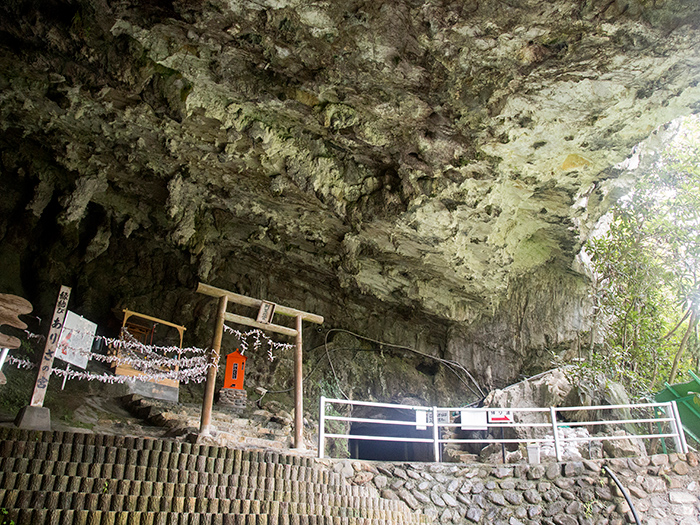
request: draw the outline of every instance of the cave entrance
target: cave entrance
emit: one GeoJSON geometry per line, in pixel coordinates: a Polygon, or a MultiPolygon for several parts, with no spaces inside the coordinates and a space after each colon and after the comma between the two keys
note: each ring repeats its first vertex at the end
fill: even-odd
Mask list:
{"type": "MultiPolygon", "coordinates": [[[[349,434],[357,436],[381,436],[401,438],[422,439],[432,439],[432,430],[430,426],[425,430],[419,430],[415,424],[416,414],[415,410],[398,409],[366,410],[370,407],[359,407],[353,413],[353,418],[364,419],[375,419],[399,421],[412,421],[414,425],[391,425],[383,423],[361,422],[352,422],[349,434]]],[[[357,459],[383,461],[430,462],[434,461],[433,443],[426,443],[404,442],[357,439],[350,437],[348,443],[348,447],[351,459],[357,459]]]]}

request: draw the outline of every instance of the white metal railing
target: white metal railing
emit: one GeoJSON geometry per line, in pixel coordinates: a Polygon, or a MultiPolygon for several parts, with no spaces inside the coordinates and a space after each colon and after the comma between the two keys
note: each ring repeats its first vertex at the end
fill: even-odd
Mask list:
{"type": "Polygon", "coordinates": [[[319,458],[324,458],[326,439],[366,440],[392,442],[429,443],[433,445],[433,455],[435,462],[440,462],[442,444],[491,443],[505,444],[510,443],[552,444],[558,461],[562,461],[563,446],[568,442],[586,441],[590,442],[629,439],[652,439],[673,438],[676,452],[687,453],[688,449],[676,402],[572,407],[524,408],[514,407],[510,409],[494,408],[445,408],[356,401],[320,397],[320,407],[318,449],[319,458]],[[411,427],[424,432],[431,437],[400,437],[327,432],[326,425],[330,421],[411,427]],[[614,435],[575,437],[563,436],[560,429],[564,427],[583,427],[597,425],[627,425],[653,422],[658,427],[659,433],[614,435]],[[327,416],[327,406],[345,405],[395,409],[414,412],[416,416],[408,420],[361,418],[334,414],[327,416]],[[648,409],[660,417],[633,418],[587,421],[559,421],[557,414],[576,411],[590,411],[621,410],[630,412],[634,409],[648,409]],[[485,430],[491,435],[494,429],[502,429],[501,438],[492,437],[466,439],[442,438],[440,430],[444,428],[459,428],[463,430],[485,430]],[[551,429],[553,435],[537,438],[503,438],[503,430],[512,428],[551,429]],[[547,421],[523,422],[524,414],[542,414],[547,421]],[[664,423],[668,423],[666,432],[661,429],[664,423]]]}

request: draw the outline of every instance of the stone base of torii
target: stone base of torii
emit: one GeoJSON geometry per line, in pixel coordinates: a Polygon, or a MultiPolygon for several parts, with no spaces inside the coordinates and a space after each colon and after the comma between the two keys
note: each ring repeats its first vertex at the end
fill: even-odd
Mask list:
{"type": "Polygon", "coordinates": [[[305,448],[303,438],[303,409],[302,326],[303,320],[321,325],[324,320],[321,316],[241,295],[222,289],[199,283],[196,292],[218,298],[218,307],[211,354],[211,361],[215,366],[209,367],[203,402],[200,426],[200,435],[210,435],[211,429],[211,416],[217,371],[225,321],[235,323],[289,336],[295,338],[296,342],[294,361],[295,408],[294,425],[294,448],[301,449],[305,448]],[[257,320],[227,312],[229,302],[261,309],[257,320]],[[295,318],[295,329],[275,324],[271,320],[276,313],[295,318]]]}

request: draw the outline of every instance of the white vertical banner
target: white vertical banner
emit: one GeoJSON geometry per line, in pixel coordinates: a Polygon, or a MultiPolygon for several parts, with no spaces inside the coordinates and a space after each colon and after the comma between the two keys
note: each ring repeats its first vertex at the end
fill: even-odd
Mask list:
{"type": "Polygon", "coordinates": [[[78,315],[71,311],[67,312],[59,340],[58,347],[55,357],[60,359],[78,368],[85,369],[89,360],[88,355],[91,350],[94,338],[97,328],[96,324],[78,315]]]}
{"type": "Polygon", "coordinates": [[[416,430],[427,430],[427,411],[423,410],[416,410],[416,430]]]}

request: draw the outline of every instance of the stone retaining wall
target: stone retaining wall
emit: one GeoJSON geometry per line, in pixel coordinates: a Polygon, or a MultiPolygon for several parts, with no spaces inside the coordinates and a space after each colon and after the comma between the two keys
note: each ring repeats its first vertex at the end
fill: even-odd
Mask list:
{"type": "Polygon", "coordinates": [[[420,525],[432,521],[398,500],[382,499],[375,490],[349,484],[339,475],[309,458],[268,451],[246,450],[189,443],[170,440],[62,432],[37,432],[0,427],[0,508],[8,512],[1,519],[14,520],[16,525],[251,525],[386,525],[393,524],[420,525]]]}
{"type": "Polygon", "coordinates": [[[18,525],[32,524],[149,525],[299,524],[342,525],[447,523],[497,525],[620,525],[634,522],[629,506],[602,466],[612,469],[627,490],[642,522],[648,525],[697,525],[700,521],[700,467],[695,453],[662,455],[640,458],[520,465],[393,463],[340,460],[318,460],[266,451],[243,450],[165,440],[53,432],[36,432],[0,429],[0,505],[18,525]]]}
{"type": "Polygon", "coordinates": [[[440,523],[507,525],[618,525],[635,522],[629,506],[614,482],[602,469],[604,465],[612,470],[630,495],[641,522],[648,525],[698,525],[700,521],[700,471],[697,455],[690,453],[686,455],[674,454],[637,458],[612,459],[535,465],[435,464],[425,463],[399,464],[342,460],[329,460],[331,465],[352,483],[372,487],[385,498],[403,501],[413,509],[419,509],[440,523]]]}

